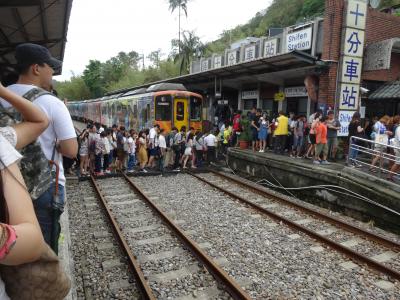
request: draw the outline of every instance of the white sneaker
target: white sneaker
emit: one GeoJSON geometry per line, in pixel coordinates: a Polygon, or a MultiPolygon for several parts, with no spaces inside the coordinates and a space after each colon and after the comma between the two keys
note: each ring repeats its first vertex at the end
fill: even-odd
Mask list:
{"type": "Polygon", "coordinates": [[[260,152],[262,152],[261,148],[258,152],[262,153],[260,152]]]}

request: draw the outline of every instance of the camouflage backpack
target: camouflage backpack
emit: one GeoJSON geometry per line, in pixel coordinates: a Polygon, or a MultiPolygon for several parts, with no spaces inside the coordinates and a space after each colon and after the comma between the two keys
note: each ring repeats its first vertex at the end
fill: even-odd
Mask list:
{"type": "MultiPolygon", "coordinates": [[[[28,145],[19,152],[23,155],[23,157],[20,163],[20,169],[26,185],[32,199],[35,200],[51,187],[52,179],[51,169],[49,163],[49,162],[42,150],[39,142],[37,139],[36,141],[28,145]]],[[[1,127],[14,125],[21,122],[22,120],[20,113],[13,108],[4,108],[0,103],[0,125],[1,127]]],[[[39,88],[33,88],[23,95],[23,97],[32,102],[39,97],[47,94],[52,95],[51,93],[39,88]]]]}

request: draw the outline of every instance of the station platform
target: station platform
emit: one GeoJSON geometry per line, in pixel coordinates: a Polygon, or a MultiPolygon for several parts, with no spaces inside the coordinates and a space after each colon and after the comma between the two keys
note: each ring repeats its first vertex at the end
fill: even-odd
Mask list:
{"type": "Polygon", "coordinates": [[[312,160],[292,158],[287,155],[277,155],[271,152],[262,153],[236,148],[229,148],[227,158],[227,164],[233,171],[257,181],[262,180],[268,186],[278,185],[280,192],[291,192],[304,201],[337,211],[365,222],[370,222],[381,228],[400,234],[400,185],[377,177],[370,173],[365,169],[347,167],[344,163],[332,163],[328,165],[314,165],[312,160]],[[326,187],[314,187],[323,185],[326,187]]]}

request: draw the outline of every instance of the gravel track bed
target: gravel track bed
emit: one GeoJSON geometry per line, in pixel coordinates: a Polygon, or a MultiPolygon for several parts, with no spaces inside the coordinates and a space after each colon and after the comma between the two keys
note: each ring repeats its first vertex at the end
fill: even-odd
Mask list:
{"type": "MultiPolygon", "coordinates": [[[[179,241],[168,227],[162,223],[159,218],[128,185],[124,178],[109,178],[97,180],[98,185],[106,200],[110,202],[111,209],[115,218],[125,237],[133,253],[137,258],[144,275],[147,278],[155,296],[159,299],[175,299],[184,296],[193,296],[197,295],[202,291],[217,285],[216,281],[202,265],[193,257],[189,251],[184,249],[183,244],[179,241]],[[189,272],[164,279],[166,272],[180,272],[186,268],[194,268],[189,272]],[[167,251],[172,251],[171,257],[163,257],[167,251]],[[142,230],[141,228],[151,226],[151,229],[142,230]],[[161,257],[153,257],[161,254],[161,257]],[[148,257],[152,254],[152,258],[148,257]]],[[[217,294],[216,299],[230,299],[230,296],[222,288],[217,294]]]]}
{"type": "MultiPolygon", "coordinates": [[[[370,232],[381,235],[396,242],[400,243],[400,235],[395,234],[374,226],[372,222],[363,222],[348,216],[341,214],[343,213],[332,211],[322,207],[316,206],[310,203],[303,201],[299,199],[288,196],[285,197],[289,198],[293,202],[294,202],[323,213],[328,214],[339,219],[348,223],[359,227],[370,232]]],[[[258,179],[255,179],[251,178],[245,179],[243,178],[244,181],[255,183],[258,179]]],[[[278,192],[271,190],[268,191],[272,194],[279,194],[278,192]]],[[[209,176],[217,176],[212,174],[209,176]]],[[[266,200],[266,203],[271,200],[266,200]]],[[[221,177],[217,177],[218,179],[221,177]]],[[[230,175],[232,174],[227,174],[230,175]]]]}
{"type": "Polygon", "coordinates": [[[67,196],[69,208],[69,217],[72,248],[71,250],[75,264],[74,271],[78,299],[140,299],[132,274],[130,274],[126,261],[118,246],[103,250],[98,250],[96,246],[106,243],[111,243],[117,246],[117,241],[112,237],[111,230],[107,224],[107,220],[98,206],[88,202],[84,201],[84,197],[94,196],[94,193],[89,182],[70,183],[67,188],[67,196]],[[112,260],[120,261],[121,267],[117,265],[106,270],[103,269],[103,263],[112,260]],[[98,238],[94,238],[94,232],[101,232],[108,233],[109,237],[98,238]],[[96,221],[96,226],[90,226],[94,221],[96,221]]]}
{"type": "MultiPolygon", "coordinates": [[[[350,247],[354,250],[366,256],[371,257],[378,255],[391,250],[391,249],[362,237],[356,234],[351,233],[325,221],[294,208],[281,204],[276,200],[274,204],[280,205],[268,209],[293,221],[303,220],[307,219],[312,221],[302,225],[307,228],[316,232],[319,232],[325,230],[336,230],[336,232],[327,234],[326,232],[322,234],[336,242],[346,242],[341,235],[345,235],[348,240],[357,239],[361,241],[356,245],[350,247]]],[[[213,174],[206,179],[214,179],[214,182],[219,186],[223,186],[228,187],[228,183],[229,181],[213,174]]],[[[234,190],[240,194],[246,193],[246,195],[252,202],[256,194],[249,193],[249,190],[243,187],[236,188],[236,187],[229,190],[234,190]]],[[[390,264],[390,261],[386,262],[390,264]]],[[[396,269],[400,271],[400,268],[396,269]]]]}
{"type": "MultiPolygon", "coordinates": [[[[320,297],[327,299],[347,298],[368,299],[395,299],[400,291],[399,282],[393,281],[392,289],[388,291],[377,286],[376,283],[381,280],[387,280],[386,276],[373,272],[361,265],[349,270],[343,269],[339,264],[350,261],[346,257],[335,251],[331,251],[307,236],[277,223],[266,217],[261,217],[252,210],[245,207],[232,200],[226,195],[186,174],[180,174],[172,179],[167,177],[137,177],[133,179],[143,190],[147,190],[148,195],[158,197],[155,202],[164,207],[165,211],[174,211],[177,218],[187,222],[181,225],[184,230],[195,230],[191,235],[197,243],[206,242],[210,243],[212,247],[206,249],[207,253],[214,257],[225,257],[229,263],[222,267],[248,290],[250,295],[255,299],[314,299],[320,297]],[[155,190],[154,186],[163,187],[162,191],[155,190]],[[298,234],[297,238],[292,235],[298,234]]],[[[208,180],[213,175],[203,174],[208,180]]]]}

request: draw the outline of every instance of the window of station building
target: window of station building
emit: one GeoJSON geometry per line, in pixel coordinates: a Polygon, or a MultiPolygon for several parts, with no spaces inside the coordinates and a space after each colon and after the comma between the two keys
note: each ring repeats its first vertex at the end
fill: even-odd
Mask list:
{"type": "Polygon", "coordinates": [[[179,121],[184,121],[185,113],[184,106],[184,102],[176,102],[176,120],[179,121]]]}
{"type": "Polygon", "coordinates": [[[273,104],[274,100],[272,99],[263,99],[262,102],[262,109],[266,111],[272,111],[273,109],[273,104]]]}
{"type": "Polygon", "coordinates": [[[255,99],[248,99],[244,100],[244,110],[251,110],[253,107],[257,107],[257,100],[255,99]]]}
{"type": "Polygon", "coordinates": [[[199,121],[201,120],[202,106],[202,102],[200,98],[191,96],[190,99],[190,120],[195,121],[199,121]]]}
{"type": "Polygon", "coordinates": [[[171,121],[172,113],[172,97],[169,95],[165,95],[161,96],[157,96],[156,99],[156,108],[155,119],[158,121],[171,121]]]}

